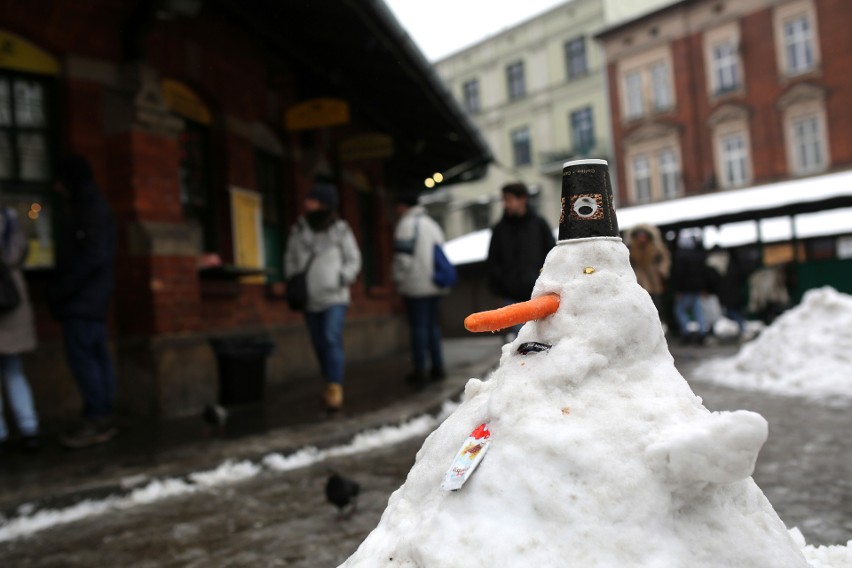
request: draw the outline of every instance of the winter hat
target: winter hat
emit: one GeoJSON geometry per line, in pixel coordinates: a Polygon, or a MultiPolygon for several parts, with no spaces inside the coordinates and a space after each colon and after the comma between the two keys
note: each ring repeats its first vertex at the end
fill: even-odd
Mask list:
{"type": "Polygon", "coordinates": [[[399,204],[405,205],[409,207],[413,207],[418,205],[419,201],[420,193],[415,190],[405,190],[400,192],[397,196],[396,201],[399,204]]]}
{"type": "Polygon", "coordinates": [[[314,185],[307,195],[307,198],[314,199],[327,207],[328,209],[333,210],[337,208],[338,204],[338,193],[336,187],[329,183],[318,182],[314,185]]]}
{"type": "Polygon", "coordinates": [[[529,197],[529,193],[528,189],[525,184],[519,182],[515,182],[504,185],[500,191],[504,194],[511,194],[517,197],[529,197]]]}
{"type": "Polygon", "coordinates": [[[558,244],[575,239],[595,237],[620,237],[618,225],[614,209],[612,189],[609,177],[607,161],[598,159],[586,159],[567,162],[563,165],[561,212],[559,223],[558,244]]]}

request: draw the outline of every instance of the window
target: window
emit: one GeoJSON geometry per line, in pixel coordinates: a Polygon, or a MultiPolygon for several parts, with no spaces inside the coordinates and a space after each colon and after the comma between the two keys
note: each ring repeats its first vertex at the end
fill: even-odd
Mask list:
{"type": "Polygon", "coordinates": [[[798,173],[808,173],[824,169],[826,162],[822,142],[821,124],[818,116],[811,115],[792,120],[792,139],[794,162],[794,167],[798,173]]]}
{"type": "Polygon", "coordinates": [[[577,78],[586,75],[588,71],[587,64],[585,38],[581,37],[569,41],[565,43],[565,52],[567,67],[567,75],[569,79],[577,78]]]}
{"type": "Polygon", "coordinates": [[[619,87],[621,85],[621,102],[624,119],[629,121],[642,116],[672,109],[675,105],[675,93],[671,73],[671,46],[667,44],[621,60],[618,64],[619,87]]]}
{"type": "Polygon", "coordinates": [[[380,239],[382,223],[380,221],[382,203],[371,184],[365,191],[356,191],[359,228],[358,240],[362,257],[362,269],[360,274],[366,289],[383,286],[383,273],[380,255],[380,239]]]}
{"type": "Polygon", "coordinates": [[[49,182],[51,177],[51,163],[49,149],[47,94],[45,84],[37,79],[3,74],[0,78],[0,180],[17,184],[25,184],[29,182],[49,182]]]}
{"type": "Polygon", "coordinates": [[[720,148],[723,182],[724,187],[734,187],[743,185],[749,180],[748,171],[748,153],[745,138],[741,132],[727,136],[723,136],[720,140],[720,148]]]}
{"type": "Polygon", "coordinates": [[[262,197],[262,206],[263,234],[265,257],[265,265],[270,271],[267,275],[267,282],[277,282],[283,280],[283,256],[286,245],[287,229],[283,226],[286,220],[282,207],[283,179],[281,159],[271,153],[255,150],[255,170],[257,190],[262,197]]]}
{"type": "Polygon", "coordinates": [[[679,177],[680,173],[676,155],[673,150],[664,150],[659,155],[659,164],[662,195],[664,199],[671,199],[677,197],[679,190],[679,177]]]}
{"type": "Polygon", "coordinates": [[[675,198],[682,194],[682,185],[677,130],[671,129],[666,133],[662,133],[650,139],[646,139],[628,146],[625,150],[625,163],[627,170],[630,193],[632,203],[639,204],[675,198]]]}
{"type": "Polygon", "coordinates": [[[576,153],[585,154],[594,147],[595,141],[592,111],[591,107],[587,107],[571,113],[570,118],[573,149],[576,153]]]}
{"type": "Polygon", "coordinates": [[[625,78],[626,104],[627,108],[626,116],[629,118],[641,116],[644,112],[643,90],[641,73],[638,70],[627,74],[625,78]]]}
{"type": "Polygon", "coordinates": [[[783,26],[784,46],[786,58],[787,72],[791,74],[801,73],[810,70],[814,65],[814,55],[812,46],[813,36],[809,19],[805,14],[794,19],[786,21],[783,26]]]}
{"type": "Polygon", "coordinates": [[[196,221],[202,230],[202,244],[204,251],[211,252],[216,250],[216,235],[209,175],[208,129],[204,126],[185,118],[185,129],[179,136],[180,154],[179,172],[180,194],[185,216],[196,221]]]}
{"type": "Polygon", "coordinates": [[[515,166],[522,166],[531,164],[531,143],[529,129],[525,127],[511,131],[511,140],[513,156],[513,162],[515,166]]]}
{"type": "Polygon", "coordinates": [[[668,67],[665,62],[657,62],[651,68],[651,80],[653,103],[654,110],[664,110],[670,108],[672,104],[670,93],[668,67]]]}
{"type": "Polygon", "coordinates": [[[645,203],[651,201],[651,175],[650,164],[648,158],[644,156],[638,156],[633,161],[633,180],[635,201],[638,203],[645,203]]]}
{"type": "Polygon", "coordinates": [[[776,47],[776,54],[780,75],[785,76],[796,75],[814,70],[820,65],[820,51],[817,13],[815,0],[790,0],[779,4],[773,10],[774,26],[774,36],[776,47]]]}
{"type": "Polygon", "coordinates": [[[463,85],[463,100],[465,109],[470,113],[476,113],[481,110],[479,90],[479,83],[476,79],[465,82],[463,85]]]}
{"type": "Polygon", "coordinates": [[[511,64],[506,67],[506,72],[509,100],[513,100],[524,97],[526,93],[525,90],[524,71],[523,62],[519,61],[511,64]]]}
{"type": "Polygon", "coordinates": [[[54,264],[54,252],[52,236],[51,193],[53,159],[54,129],[50,111],[51,92],[49,79],[3,70],[0,73],[0,191],[1,203],[16,210],[29,242],[29,252],[25,263],[26,267],[48,267],[54,264]]]}
{"type": "Polygon", "coordinates": [[[712,58],[711,63],[716,94],[736,89],[739,85],[739,63],[736,45],[732,42],[725,42],[713,46],[711,52],[712,58]]]}

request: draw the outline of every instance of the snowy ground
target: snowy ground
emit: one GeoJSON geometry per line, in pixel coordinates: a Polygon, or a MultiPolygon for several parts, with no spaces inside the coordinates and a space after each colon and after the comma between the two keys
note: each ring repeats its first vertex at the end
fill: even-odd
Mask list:
{"type": "Polygon", "coordinates": [[[852,405],[852,297],[828,287],[808,291],[799,305],[783,314],[750,343],[745,344],[736,356],[708,361],[696,368],[693,374],[694,379],[715,382],[736,388],[770,392],[781,395],[806,397],[840,405],[852,405]]]}
{"type": "MultiPolygon", "coordinates": [[[[125,511],[138,506],[152,504],[166,499],[198,493],[252,479],[267,470],[281,472],[304,468],[337,457],[361,454],[427,434],[456,406],[448,402],[438,417],[427,414],[400,425],[390,426],[359,434],[348,444],[321,450],[315,447],[308,447],[287,456],[276,453],[269,454],[257,463],[248,460],[236,462],[228,460],[212,470],[195,472],[183,478],[169,478],[146,481],[137,487],[131,487],[126,495],[94,500],[86,500],[62,509],[37,509],[32,505],[22,505],[15,516],[7,519],[0,516],[0,542],[22,538],[53,527],[112,512],[125,511]]],[[[133,485],[136,481],[131,479],[128,484],[133,485]]]]}

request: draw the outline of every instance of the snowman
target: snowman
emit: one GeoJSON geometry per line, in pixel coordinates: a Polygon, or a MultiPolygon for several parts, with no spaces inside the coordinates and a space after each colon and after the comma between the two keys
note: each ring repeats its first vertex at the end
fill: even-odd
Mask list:
{"type": "Polygon", "coordinates": [[[548,255],[529,302],[470,316],[465,323],[473,331],[491,331],[526,322],[514,342],[504,345],[499,365],[488,381],[469,380],[461,405],[426,439],[404,484],[392,495],[379,524],[343,568],[416,567],[424,568],[527,567],[793,568],[809,566],[803,554],[751,476],[758,453],[767,436],[767,422],[755,412],[709,412],[675,368],[652,300],[636,281],[615,218],[607,161],[584,160],[565,163],[558,244],[548,255]]]}

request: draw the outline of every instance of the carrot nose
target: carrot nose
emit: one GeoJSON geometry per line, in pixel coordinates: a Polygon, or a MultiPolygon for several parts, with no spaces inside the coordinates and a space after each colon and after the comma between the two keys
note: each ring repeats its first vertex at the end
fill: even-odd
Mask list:
{"type": "Polygon", "coordinates": [[[497,309],[471,314],[464,321],[465,328],[469,331],[476,332],[496,331],[516,325],[543,318],[556,312],[560,304],[560,297],[556,294],[547,294],[527,301],[514,304],[497,309]]]}

